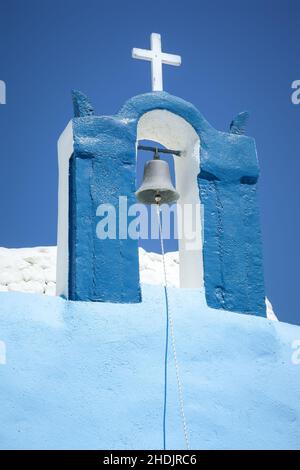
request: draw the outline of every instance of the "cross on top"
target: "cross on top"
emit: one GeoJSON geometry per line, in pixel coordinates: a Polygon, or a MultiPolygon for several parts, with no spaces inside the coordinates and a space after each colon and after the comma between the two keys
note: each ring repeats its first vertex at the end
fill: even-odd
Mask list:
{"type": "Polygon", "coordinates": [[[181,65],[181,58],[179,55],[175,55],[162,52],[161,47],[161,38],[160,34],[156,33],[151,33],[151,50],[147,50],[143,49],[135,48],[132,49],[132,57],[136,59],[146,60],[151,61],[152,88],[152,91],[162,91],[163,89],[162,64],[166,64],[170,65],[179,66],[181,65]]]}

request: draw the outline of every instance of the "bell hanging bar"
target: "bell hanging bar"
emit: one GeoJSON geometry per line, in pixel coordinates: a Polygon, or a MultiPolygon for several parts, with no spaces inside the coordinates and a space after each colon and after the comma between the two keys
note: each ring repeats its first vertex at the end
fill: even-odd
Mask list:
{"type": "Polygon", "coordinates": [[[181,156],[181,151],[155,147],[148,146],[138,145],[138,150],[150,151],[154,153],[154,157],[155,159],[159,158],[159,154],[161,153],[168,154],[172,154],[177,156],[181,156]]]}

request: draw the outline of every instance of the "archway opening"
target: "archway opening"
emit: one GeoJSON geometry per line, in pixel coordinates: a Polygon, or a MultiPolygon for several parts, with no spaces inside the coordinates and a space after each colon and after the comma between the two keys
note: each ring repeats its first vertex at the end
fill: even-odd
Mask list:
{"type": "MultiPolygon", "coordinates": [[[[202,254],[203,224],[203,211],[201,207],[197,177],[200,170],[200,139],[193,127],[184,119],[177,115],[166,110],[157,109],[146,113],[139,119],[137,131],[137,143],[143,141],[151,141],[167,148],[181,151],[181,157],[174,157],[174,177],[173,182],[180,195],[180,199],[177,203],[177,225],[179,260],[179,271],[180,287],[203,288],[203,258],[202,254]]],[[[138,169],[138,182],[139,184],[142,170],[138,169]]],[[[172,159],[168,158],[169,165],[172,159]]]]}
{"type": "MultiPolygon", "coordinates": [[[[161,250],[160,241],[157,235],[157,228],[156,230],[157,218],[156,212],[148,205],[146,205],[147,215],[147,237],[141,236],[139,240],[139,247],[143,248],[145,251],[150,252],[160,253],[161,250]],[[151,231],[151,227],[155,229],[151,231]]],[[[178,248],[177,229],[176,225],[177,221],[176,219],[177,207],[174,203],[170,208],[170,216],[169,225],[164,231],[164,244],[165,252],[177,252],[178,248]]],[[[145,150],[139,150],[136,165],[136,190],[142,185],[144,169],[146,162],[153,159],[153,153],[145,150]]],[[[174,187],[176,187],[175,169],[174,158],[171,154],[168,155],[161,153],[160,158],[168,163],[170,172],[171,180],[174,187]]],[[[144,146],[146,146],[157,148],[166,148],[158,142],[147,140],[143,140],[138,143],[144,146]]]]}

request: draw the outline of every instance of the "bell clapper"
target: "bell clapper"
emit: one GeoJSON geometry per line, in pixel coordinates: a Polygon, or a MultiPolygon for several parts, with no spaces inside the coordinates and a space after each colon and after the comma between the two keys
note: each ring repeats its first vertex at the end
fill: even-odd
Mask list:
{"type": "Polygon", "coordinates": [[[158,206],[161,202],[161,198],[162,199],[160,195],[158,193],[155,197],[155,202],[158,206]]]}

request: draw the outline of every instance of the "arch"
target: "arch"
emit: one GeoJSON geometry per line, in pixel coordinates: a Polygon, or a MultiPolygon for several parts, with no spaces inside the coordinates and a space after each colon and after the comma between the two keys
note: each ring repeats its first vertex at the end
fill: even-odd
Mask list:
{"type": "Polygon", "coordinates": [[[182,225],[178,228],[179,238],[178,242],[179,250],[179,271],[180,287],[193,288],[203,288],[203,267],[202,244],[202,223],[200,198],[197,180],[200,170],[200,140],[198,135],[193,128],[188,122],[178,115],[166,110],[157,109],[148,111],[139,118],[137,126],[137,140],[153,140],[158,142],[168,148],[181,150],[181,157],[174,157],[175,169],[176,188],[180,195],[180,199],[177,203],[178,214],[177,221],[182,225]],[[190,239],[193,232],[195,239],[190,239]]]}

